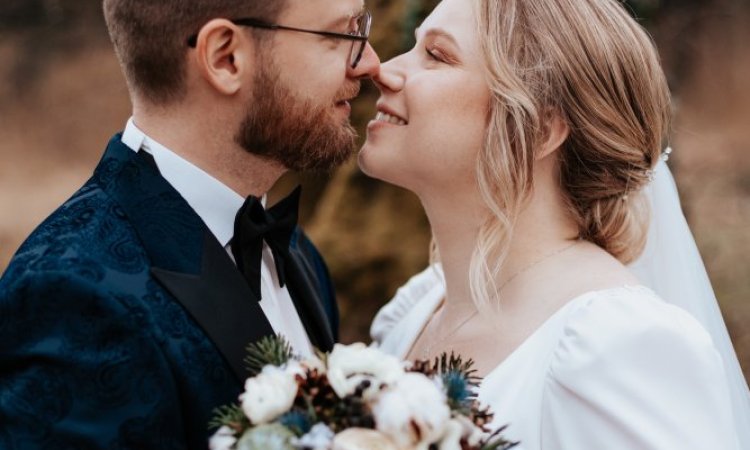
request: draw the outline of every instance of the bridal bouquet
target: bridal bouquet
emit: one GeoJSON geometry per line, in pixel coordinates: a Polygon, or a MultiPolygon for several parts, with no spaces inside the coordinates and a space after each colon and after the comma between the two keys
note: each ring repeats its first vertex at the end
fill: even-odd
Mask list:
{"type": "Polygon", "coordinates": [[[471,360],[465,362],[458,356],[444,354],[431,363],[424,361],[408,363],[360,343],[349,345],[337,344],[331,353],[307,359],[297,358],[283,337],[270,337],[250,346],[245,361],[251,373],[237,404],[218,409],[211,426],[219,429],[210,439],[210,450],[508,450],[516,445],[500,437],[503,428],[491,434],[486,428],[492,417],[490,411],[479,406],[474,393],[479,381],[474,372],[471,360]]]}

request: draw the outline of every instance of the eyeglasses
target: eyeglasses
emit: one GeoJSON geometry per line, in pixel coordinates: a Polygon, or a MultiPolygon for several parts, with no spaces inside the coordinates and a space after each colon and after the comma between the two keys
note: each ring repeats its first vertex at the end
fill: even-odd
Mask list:
{"type": "MultiPolygon", "coordinates": [[[[361,14],[355,18],[357,25],[357,30],[349,33],[341,33],[325,31],[312,30],[286,26],[265,22],[259,19],[249,18],[232,19],[231,22],[237,25],[270,30],[281,30],[313,34],[338,39],[342,39],[352,41],[352,47],[350,53],[349,62],[352,69],[356,68],[362,58],[369,36],[372,19],[371,13],[365,9],[361,14]]],[[[197,33],[188,38],[187,43],[189,47],[195,47],[197,43],[197,33]]]]}

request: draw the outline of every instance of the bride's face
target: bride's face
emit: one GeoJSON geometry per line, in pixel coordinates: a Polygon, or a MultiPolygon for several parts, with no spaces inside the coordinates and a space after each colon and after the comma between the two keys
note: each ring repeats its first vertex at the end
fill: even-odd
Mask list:
{"type": "Polygon", "coordinates": [[[435,194],[446,188],[454,190],[463,187],[474,189],[477,152],[483,144],[490,94],[485,78],[479,40],[471,2],[464,0],[443,0],[416,32],[417,41],[414,48],[382,65],[380,74],[375,80],[382,94],[377,106],[378,116],[368,125],[366,142],[359,155],[359,165],[366,174],[409,189],[419,194],[435,194]]]}

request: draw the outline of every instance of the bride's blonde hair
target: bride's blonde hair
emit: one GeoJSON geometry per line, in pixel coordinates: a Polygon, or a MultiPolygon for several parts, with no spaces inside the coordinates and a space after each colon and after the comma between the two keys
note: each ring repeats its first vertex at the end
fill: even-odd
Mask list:
{"type": "Polygon", "coordinates": [[[630,262],[640,254],[645,243],[649,213],[638,190],[648,182],[650,171],[659,159],[670,116],[670,94],[655,48],[649,36],[616,0],[478,0],[479,33],[492,97],[484,148],[479,153],[477,173],[481,195],[491,214],[481,228],[470,271],[472,293],[479,306],[489,306],[498,295],[497,280],[512,236],[514,221],[532,190],[535,153],[547,136],[547,124],[555,115],[568,123],[570,134],[560,150],[560,180],[570,214],[577,222],[581,238],[597,244],[624,263],[630,262]]]}

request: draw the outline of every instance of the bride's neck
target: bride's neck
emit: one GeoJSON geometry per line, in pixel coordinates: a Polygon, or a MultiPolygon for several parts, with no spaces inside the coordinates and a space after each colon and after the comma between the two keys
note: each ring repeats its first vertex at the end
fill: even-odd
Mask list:
{"type": "MultiPolygon", "coordinates": [[[[470,266],[481,226],[487,213],[485,208],[479,199],[479,195],[460,198],[447,198],[443,195],[438,199],[421,199],[432,227],[433,236],[436,242],[446,281],[446,295],[447,305],[450,309],[455,310],[473,306],[470,284],[470,266]]],[[[564,247],[577,237],[578,231],[575,223],[567,215],[558,197],[544,189],[538,189],[532,196],[517,219],[507,255],[496,283],[500,287],[509,279],[529,265],[564,247]]]]}
{"type": "Polygon", "coordinates": [[[479,231],[482,223],[483,213],[482,203],[477,200],[473,202],[464,198],[448,198],[443,195],[438,198],[430,199],[420,197],[430,223],[446,282],[446,293],[447,305],[452,309],[460,305],[472,305],[469,272],[471,261],[479,231]]]}

